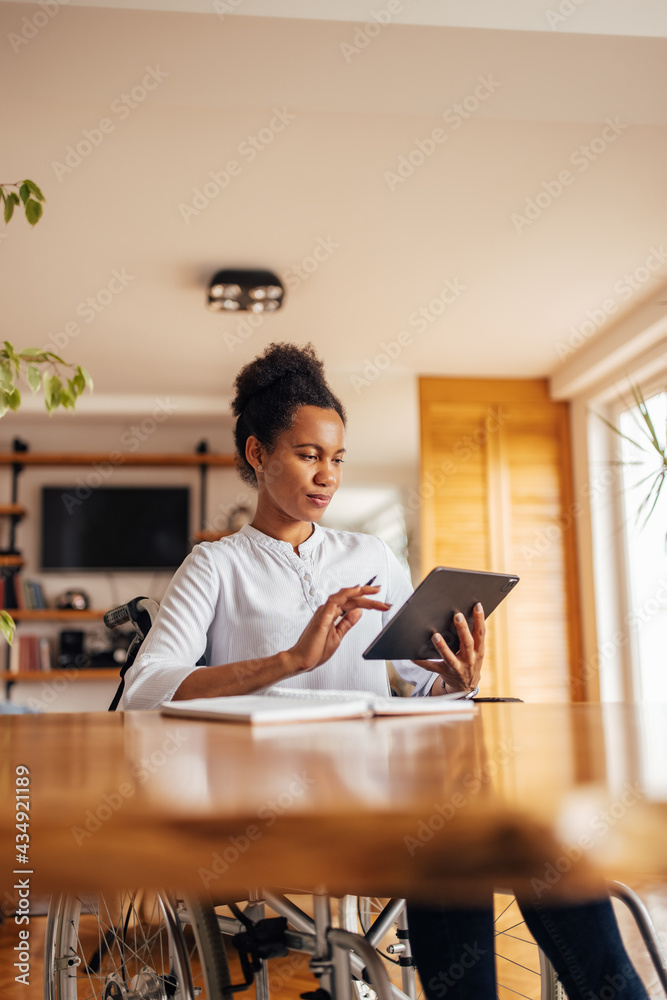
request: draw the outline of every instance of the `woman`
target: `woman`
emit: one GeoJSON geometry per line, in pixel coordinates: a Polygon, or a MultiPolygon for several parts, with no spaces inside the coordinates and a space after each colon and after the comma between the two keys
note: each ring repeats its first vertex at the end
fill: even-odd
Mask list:
{"type": "MultiPolygon", "coordinates": [[[[323,529],[317,524],[340,484],[344,453],[345,411],[326,383],[322,364],[310,345],[302,349],[290,344],[274,344],[239,372],[233,404],[237,460],[241,477],[259,491],[254,521],[220,542],[196,546],[170,584],[154,626],[127,675],[124,709],[156,708],[165,700],[245,694],[270,688],[355,689],[388,694],[384,661],[364,661],[361,654],[379,631],[378,611],[384,625],[413,589],[389,548],[374,536],[323,529]],[[376,586],[363,586],[359,581],[376,577],[376,586]],[[208,667],[196,666],[205,652],[208,667]]],[[[523,911],[531,931],[558,971],[570,997],[585,1000],[612,981],[621,1000],[647,998],[622,946],[609,900],[596,904],[555,909],[536,903],[523,911]]],[[[459,998],[495,997],[491,907],[459,910],[410,906],[409,917],[414,952],[427,996],[439,999],[448,993],[459,998]],[[474,945],[476,961],[466,963],[463,959],[474,945]],[[454,979],[449,975],[455,964],[462,976],[454,979]]],[[[463,616],[456,623],[461,649],[456,656],[436,633],[433,637],[434,660],[394,662],[401,677],[414,685],[413,696],[437,696],[456,691],[475,694],[484,658],[484,616],[481,606],[476,607],[472,634],[463,616]]]]}

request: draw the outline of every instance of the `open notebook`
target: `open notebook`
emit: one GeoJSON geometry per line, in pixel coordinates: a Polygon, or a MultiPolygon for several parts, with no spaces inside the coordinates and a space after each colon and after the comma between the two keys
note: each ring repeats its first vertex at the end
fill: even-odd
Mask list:
{"type": "Polygon", "coordinates": [[[473,703],[456,695],[416,698],[381,697],[369,692],[349,691],[314,691],[279,689],[267,694],[206,698],[167,702],[161,706],[161,713],[165,715],[262,724],[379,716],[417,716],[445,714],[459,718],[473,717],[477,709],[473,703]]]}

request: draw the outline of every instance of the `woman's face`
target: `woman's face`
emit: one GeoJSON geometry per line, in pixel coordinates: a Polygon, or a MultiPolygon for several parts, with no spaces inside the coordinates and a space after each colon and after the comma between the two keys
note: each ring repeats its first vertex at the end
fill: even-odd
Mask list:
{"type": "Polygon", "coordinates": [[[344,426],[336,410],[307,405],[297,409],[292,427],[280,434],[272,453],[263,452],[262,461],[263,470],[258,473],[260,500],[270,505],[289,520],[314,522],[320,519],[340,484],[344,452],[344,426]]]}

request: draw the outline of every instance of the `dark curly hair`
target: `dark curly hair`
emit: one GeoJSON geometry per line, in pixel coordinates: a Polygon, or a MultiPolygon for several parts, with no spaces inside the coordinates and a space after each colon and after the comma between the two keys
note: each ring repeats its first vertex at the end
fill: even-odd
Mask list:
{"type": "Polygon", "coordinates": [[[250,485],[256,486],[256,473],[245,457],[246,441],[253,434],[269,452],[273,449],[279,435],[291,426],[297,409],[305,405],[335,410],[346,425],[345,409],[326,383],[323,364],[310,342],[303,347],[288,343],[270,343],[262,354],[244,366],[235,379],[236,394],[232,402],[232,412],[237,418],[234,432],[237,466],[242,479],[250,485]]]}

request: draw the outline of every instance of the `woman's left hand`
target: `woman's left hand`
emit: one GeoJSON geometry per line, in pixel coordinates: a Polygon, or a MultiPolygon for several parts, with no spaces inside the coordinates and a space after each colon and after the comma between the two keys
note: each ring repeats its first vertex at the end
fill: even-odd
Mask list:
{"type": "Polygon", "coordinates": [[[458,654],[453,653],[440,634],[436,632],[432,637],[434,647],[440,655],[441,660],[413,660],[414,663],[428,670],[439,673],[448,692],[474,689],[479,683],[484,655],[485,637],[485,620],[482,606],[478,602],[473,611],[473,632],[471,633],[464,615],[459,613],[453,618],[458,635],[460,646],[458,654]]]}

